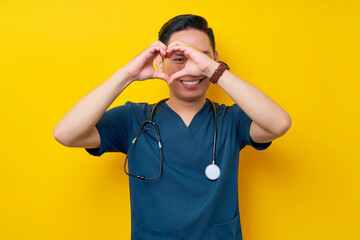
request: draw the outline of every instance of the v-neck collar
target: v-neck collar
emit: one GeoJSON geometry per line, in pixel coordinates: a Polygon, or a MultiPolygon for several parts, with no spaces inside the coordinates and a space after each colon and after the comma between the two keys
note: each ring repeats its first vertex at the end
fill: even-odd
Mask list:
{"type": "Polygon", "coordinates": [[[208,99],[207,98],[205,103],[199,111],[195,114],[190,123],[189,126],[187,126],[179,114],[177,113],[165,102],[162,104],[166,110],[167,110],[173,114],[182,124],[186,129],[190,130],[190,129],[196,122],[199,117],[200,116],[205,112],[207,111],[211,104],[210,103],[208,99]]]}

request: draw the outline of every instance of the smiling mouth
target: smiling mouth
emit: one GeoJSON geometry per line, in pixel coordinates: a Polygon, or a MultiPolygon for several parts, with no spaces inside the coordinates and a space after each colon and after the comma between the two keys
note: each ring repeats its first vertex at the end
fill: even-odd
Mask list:
{"type": "Polygon", "coordinates": [[[199,83],[204,79],[199,79],[201,80],[193,81],[185,81],[181,80],[180,82],[185,85],[190,86],[191,86],[195,85],[199,83]]]}

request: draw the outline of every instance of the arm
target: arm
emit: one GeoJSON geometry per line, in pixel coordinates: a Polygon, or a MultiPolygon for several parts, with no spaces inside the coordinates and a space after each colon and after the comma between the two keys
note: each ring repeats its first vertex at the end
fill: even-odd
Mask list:
{"type": "MultiPolygon", "coordinates": [[[[285,134],[291,125],[291,119],[287,112],[269,97],[249,83],[239,78],[230,72],[226,70],[220,78],[217,83],[240,107],[253,121],[250,128],[250,137],[254,142],[263,143],[271,141],[285,134]]],[[[218,64],[214,64],[213,69],[217,68],[218,64]]]]}
{"type": "MultiPolygon", "coordinates": [[[[285,134],[291,125],[291,119],[287,112],[270,98],[255,87],[249,83],[239,78],[230,72],[226,70],[219,79],[217,83],[235,102],[253,121],[250,128],[250,136],[253,141],[259,143],[263,143],[271,141],[285,134]]],[[[167,54],[170,55],[177,51],[182,51],[188,60],[184,68],[170,77],[170,81],[181,77],[188,74],[195,76],[204,75],[209,78],[211,77],[215,70],[220,65],[216,61],[200,51],[196,48],[183,42],[177,41],[168,46],[167,54]]]]}
{"type": "Polygon", "coordinates": [[[130,82],[121,68],[115,74],[102,84],[84,97],[63,117],[55,127],[53,133],[55,139],[62,144],[69,147],[84,147],[95,148],[100,146],[100,136],[95,126],[95,125],[99,120],[106,110],[130,82]]]}
{"type": "Polygon", "coordinates": [[[107,109],[120,94],[132,81],[159,78],[168,81],[168,77],[166,74],[155,71],[152,64],[156,56],[159,55],[166,56],[165,48],[167,47],[160,42],[156,41],[122,68],[117,71],[106,81],[83,98],[63,117],[55,127],[53,133],[55,139],[60,143],[66,146],[73,147],[77,147],[96,148],[100,146],[100,136],[95,126],[96,124],[107,109]]]}

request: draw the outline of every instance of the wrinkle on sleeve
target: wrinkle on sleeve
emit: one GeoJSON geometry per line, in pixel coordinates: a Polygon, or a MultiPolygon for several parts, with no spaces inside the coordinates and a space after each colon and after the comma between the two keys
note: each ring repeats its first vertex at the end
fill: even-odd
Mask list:
{"type": "Polygon", "coordinates": [[[238,124],[238,131],[240,150],[243,148],[247,145],[251,145],[254,149],[259,150],[264,150],[268,148],[271,144],[272,143],[271,141],[266,143],[257,143],[252,140],[250,136],[250,127],[253,120],[236,104],[235,104],[231,106],[234,116],[236,120],[235,122],[238,124]]]}
{"type": "Polygon", "coordinates": [[[128,142],[127,140],[129,135],[128,130],[130,128],[131,120],[131,109],[129,105],[123,105],[111,109],[105,112],[95,126],[100,134],[101,143],[99,148],[84,148],[88,153],[94,156],[100,156],[106,152],[119,152],[126,153],[128,148],[128,142]]]}

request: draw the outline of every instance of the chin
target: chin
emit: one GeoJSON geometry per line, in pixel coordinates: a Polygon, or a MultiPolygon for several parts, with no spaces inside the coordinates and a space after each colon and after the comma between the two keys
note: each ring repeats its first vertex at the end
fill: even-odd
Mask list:
{"type": "Polygon", "coordinates": [[[206,93],[208,88],[210,84],[206,84],[205,86],[203,85],[202,87],[195,90],[189,90],[185,89],[181,86],[174,85],[172,86],[169,85],[169,89],[170,95],[171,96],[183,101],[189,102],[193,102],[198,101],[204,98],[206,98],[206,93]]]}
{"type": "Polygon", "coordinates": [[[178,93],[172,92],[170,95],[180,100],[188,102],[195,102],[200,100],[206,97],[206,92],[202,94],[186,93],[178,93]]]}

